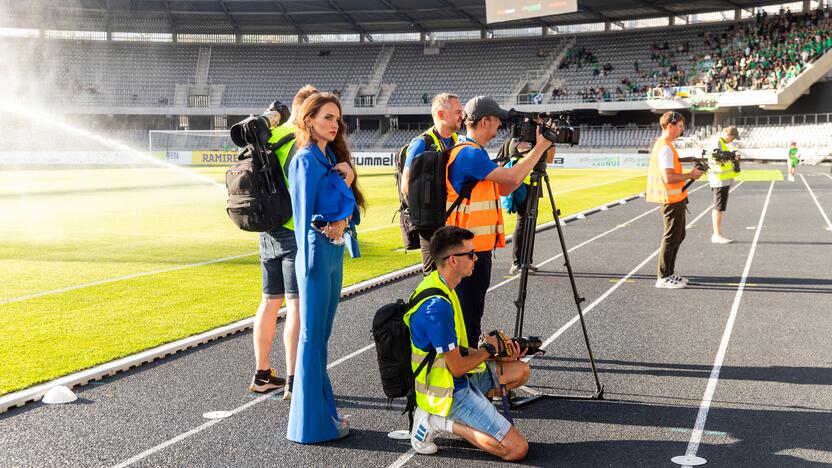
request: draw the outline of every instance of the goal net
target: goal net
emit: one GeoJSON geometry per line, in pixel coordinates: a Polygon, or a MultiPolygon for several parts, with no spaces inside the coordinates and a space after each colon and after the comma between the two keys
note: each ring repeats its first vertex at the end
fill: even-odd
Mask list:
{"type": "Polygon", "coordinates": [[[149,130],[148,151],[204,151],[227,152],[235,152],[240,149],[231,141],[229,130],[149,130]]]}

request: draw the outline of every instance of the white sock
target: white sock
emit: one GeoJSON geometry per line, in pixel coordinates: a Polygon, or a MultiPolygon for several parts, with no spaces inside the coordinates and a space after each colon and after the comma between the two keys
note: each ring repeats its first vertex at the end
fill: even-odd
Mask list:
{"type": "Polygon", "coordinates": [[[429,422],[431,426],[439,430],[449,433],[453,433],[454,421],[437,415],[431,414],[429,417],[429,422]]]}

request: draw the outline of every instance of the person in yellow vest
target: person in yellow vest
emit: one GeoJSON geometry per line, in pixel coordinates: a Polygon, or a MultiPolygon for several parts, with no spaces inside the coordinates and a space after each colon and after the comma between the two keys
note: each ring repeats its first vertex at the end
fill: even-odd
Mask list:
{"type": "MultiPolygon", "coordinates": [[[[407,197],[410,168],[413,161],[416,157],[426,151],[442,151],[452,147],[457,143],[459,137],[457,133],[461,129],[463,110],[458,96],[450,93],[440,93],[433,97],[431,108],[431,113],[434,125],[423,133],[412,139],[407,149],[405,162],[402,174],[401,190],[403,195],[407,197]]],[[[423,275],[425,276],[435,269],[435,264],[429,253],[429,242],[432,232],[423,231],[419,233],[420,239],[420,250],[423,261],[423,275]]]]}
{"type": "Polygon", "coordinates": [[[711,243],[722,244],[732,243],[732,239],[723,236],[721,228],[723,215],[727,208],[727,203],[731,184],[737,174],[731,161],[720,164],[713,158],[713,150],[734,151],[733,141],[739,140],[738,128],[734,126],[727,126],[720,135],[715,136],[711,141],[709,147],[705,148],[709,155],[708,164],[710,168],[708,175],[709,184],[714,194],[714,206],[712,212],[713,233],[711,239],[711,243]]]}
{"type": "Polygon", "coordinates": [[[650,202],[659,203],[664,227],[658,262],[658,274],[656,288],[678,289],[686,287],[687,279],[675,273],[675,263],[679,248],[685,237],[685,213],[687,202],[687,191],[682,188],[687,180],[697,180],[704,172],[696,168],[687,173],[683,172],[681,163],[673,141],[684,133],[685,118],[681,113],[671,111],[661,115],[659,122],[662,133],[653,146],[648,169],[646,200],[650,202]]]}
{"type": "Polygon", "coordinates": [[[497,411],[486,395],[495,395],[499,383],[497,371],[499,366],[507,389],[516,388],[529,380],[530,365],[518,359],[524,355],[515,342],[511,342],[511,357],[498,358],[496,337],[490,336],[484,337],[479,348],[469,348],[465,323],[455,289],[462,280],[473,273],[478,258],[474,249],[475,234],[469,230],[445,225],[432,236],[429,247],[438,269],[425,277],[413,293],[412,298],[430,288],[437,288],[443,295],[428,296],[417,303],[405,314],[404,319],[411,332],[412,366],[414,373],[432,349],[436,351],[435,359],[415,376],[416,407],[411,435],[411,445],[418,454],[434,454],[438,449],[433,440],[440,434],[452,433],[468,441],[475,446],[506,461],[523,460],[528,450],[528,443],[519,430],[497,411]]]}
{"type": "Polygon", "coordinates": [[[505,247],[504,223],[499,199],[499,195],[508,195],[517,188],[552,144],[537,131],[536,144],[528,154],[510,168],[500,167],[490,159],[484,147],[495,137],[503,119],[508,118],[508,111],[502,109],[491,97],[477,96],[467,102],[464,109],[466,135],[460,137],[458,144],[451,149],[446,169],[447,209],[451,208],[464,189],[473,186],[470,193],[448,217],[445,224],[466,228],[474,232],[474,246],[477,256],[477,260],[473,275],[462,280],[457,290],[468,332],[468,342],[475,342],[481,334],[481,322],[485,306],[485,295],[490,285],[493,249],[505,247]]]}

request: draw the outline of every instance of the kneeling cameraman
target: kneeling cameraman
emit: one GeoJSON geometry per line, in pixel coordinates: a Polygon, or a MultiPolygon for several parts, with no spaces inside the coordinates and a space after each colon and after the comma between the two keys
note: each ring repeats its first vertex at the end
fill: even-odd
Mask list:
{"type": "Polygon", "coordinates": [[[516,342],[510,341],[510,357],[498,358],[497,337],[485,336],[479,349],[468,347],[467,333],[460,305],[454,289],[463,278],[471,275],[477,258],[473,244],[474,232],[453,226],[445,226],[436,231],[430,241],[429,250],[438,267],[419,284],[411,298],[430,288],[437,288],[442,293],[424,298],[407,312],[404,319],[411,332],[412,365],[414,372],[431,350],[435,350],[437,356],[415,376],[416,408],[411,436],[411,445],[418,454],[434,454],[438,449],[433,441],[440,433],[452,433],[465,439],[475,446],[506,461],[523,460],[528,450],[528,443],[516,428],[497,411],[486,395],[494,394],[499,385],[494,358],[500,359],[501,374],[508,389],[522,385],[528,380],[530,371],[528,364],[517,360],[525,354],[516,342]]]}

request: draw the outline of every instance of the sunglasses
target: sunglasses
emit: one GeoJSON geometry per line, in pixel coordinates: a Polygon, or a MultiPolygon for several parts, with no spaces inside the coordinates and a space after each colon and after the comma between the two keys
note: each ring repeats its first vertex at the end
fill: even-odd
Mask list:
{"type": "Polygon", "coordinates": [[[459,253],[450,254],[444,257],[443,259],[447,259],[453,256],[454,257],[467,257],[472,260],[474,259],[476,255],[475,250],[470,250],[472,251],[459,253]]]}

